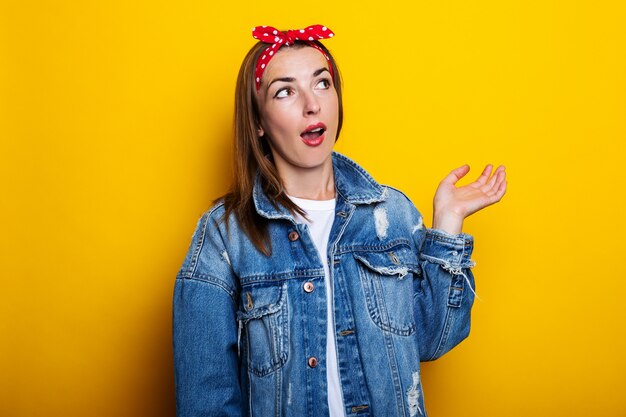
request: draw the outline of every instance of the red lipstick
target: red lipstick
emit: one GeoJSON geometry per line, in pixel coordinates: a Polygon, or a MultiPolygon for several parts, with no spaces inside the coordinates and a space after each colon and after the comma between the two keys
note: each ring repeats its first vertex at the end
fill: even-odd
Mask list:
{"type": "Polygon", "coordinates": [[[320,123],[310,125],[302,132],[300,136],[303,141],[306,145],[314,147],[320,145],[324,140],[327,127],[324,123],[320,122],[320,123]]]}

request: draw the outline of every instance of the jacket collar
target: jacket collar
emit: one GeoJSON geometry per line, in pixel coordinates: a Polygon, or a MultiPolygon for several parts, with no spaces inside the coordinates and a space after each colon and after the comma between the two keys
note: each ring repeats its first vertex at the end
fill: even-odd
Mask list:
{"type": "MultiPolygon", "coordinates": [[[[367,204],[384,201],[386,198],[386,189],[379,184],[361,167],[356,163],[347,157],[336,152],[333,152],[332,159],[336,190],[339,198],[341,197],[351,204],[367,204]]],[[[287,209],[279,204],[276,208],[262,190],[260,174],[257,174],[253,190],[253,199],[257,212],[262,216],[272,219],[279,219],[281,218],[293,221],[293,217],[287,209]]]]}

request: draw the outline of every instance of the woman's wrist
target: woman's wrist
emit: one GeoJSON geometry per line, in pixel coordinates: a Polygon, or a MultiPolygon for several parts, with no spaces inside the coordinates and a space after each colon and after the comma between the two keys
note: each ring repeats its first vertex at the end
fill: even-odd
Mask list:
{"type": "Polygon", "coordinates": [[[462,231],[463,222],[464,218],[456,214],[450,212],[446,212],[442,213],[435,212],[433,219],[433,229],[442,230],[450,234],[455,235],[461,233],[462,231]]]}

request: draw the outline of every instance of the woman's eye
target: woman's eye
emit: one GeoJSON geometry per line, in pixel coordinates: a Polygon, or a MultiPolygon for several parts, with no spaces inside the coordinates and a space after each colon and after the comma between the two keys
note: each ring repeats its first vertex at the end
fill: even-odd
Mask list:
{"type": "Polygon", "coordinates": [[[275,93],[274,98],[283,98],[288,97],[289,93],[289,89],[288,88],[284,88],[279,90],[275,93]]]}
{"type": "Polygon", "coordinates": [[[326,89],[330,88],[330,80],[325,78],[323,79],[322,79],[317,83],[316,87],[324,89],[326,89]]]}

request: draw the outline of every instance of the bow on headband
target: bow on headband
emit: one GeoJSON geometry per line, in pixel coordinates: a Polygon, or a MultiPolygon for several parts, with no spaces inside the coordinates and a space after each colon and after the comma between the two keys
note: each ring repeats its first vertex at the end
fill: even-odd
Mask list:
{"type": "MultiPolygon", "coordinates": [[[[284,32],[278,30],[270,26],[258,26],[253,29],[252,33],[254,38],[262,42],[270,44],[264,51],[257,61],[255,72],[255,80],[257,92],[259,89],[262,75],[269,62],[281,46],[293,44],[297,40],[306,42],[310,46],[320,51],[329,62],[330,58],[323,49],[313,42],[320,39],[326,39],[331,38],[335,35],[331,30],[324,26],[320,25],[313,25],[306,28],[297,30],[288,30],[284,32]]],[[[329,63],[329,71],[333,80],[334,78],[332,67],[329,63]]]]}

